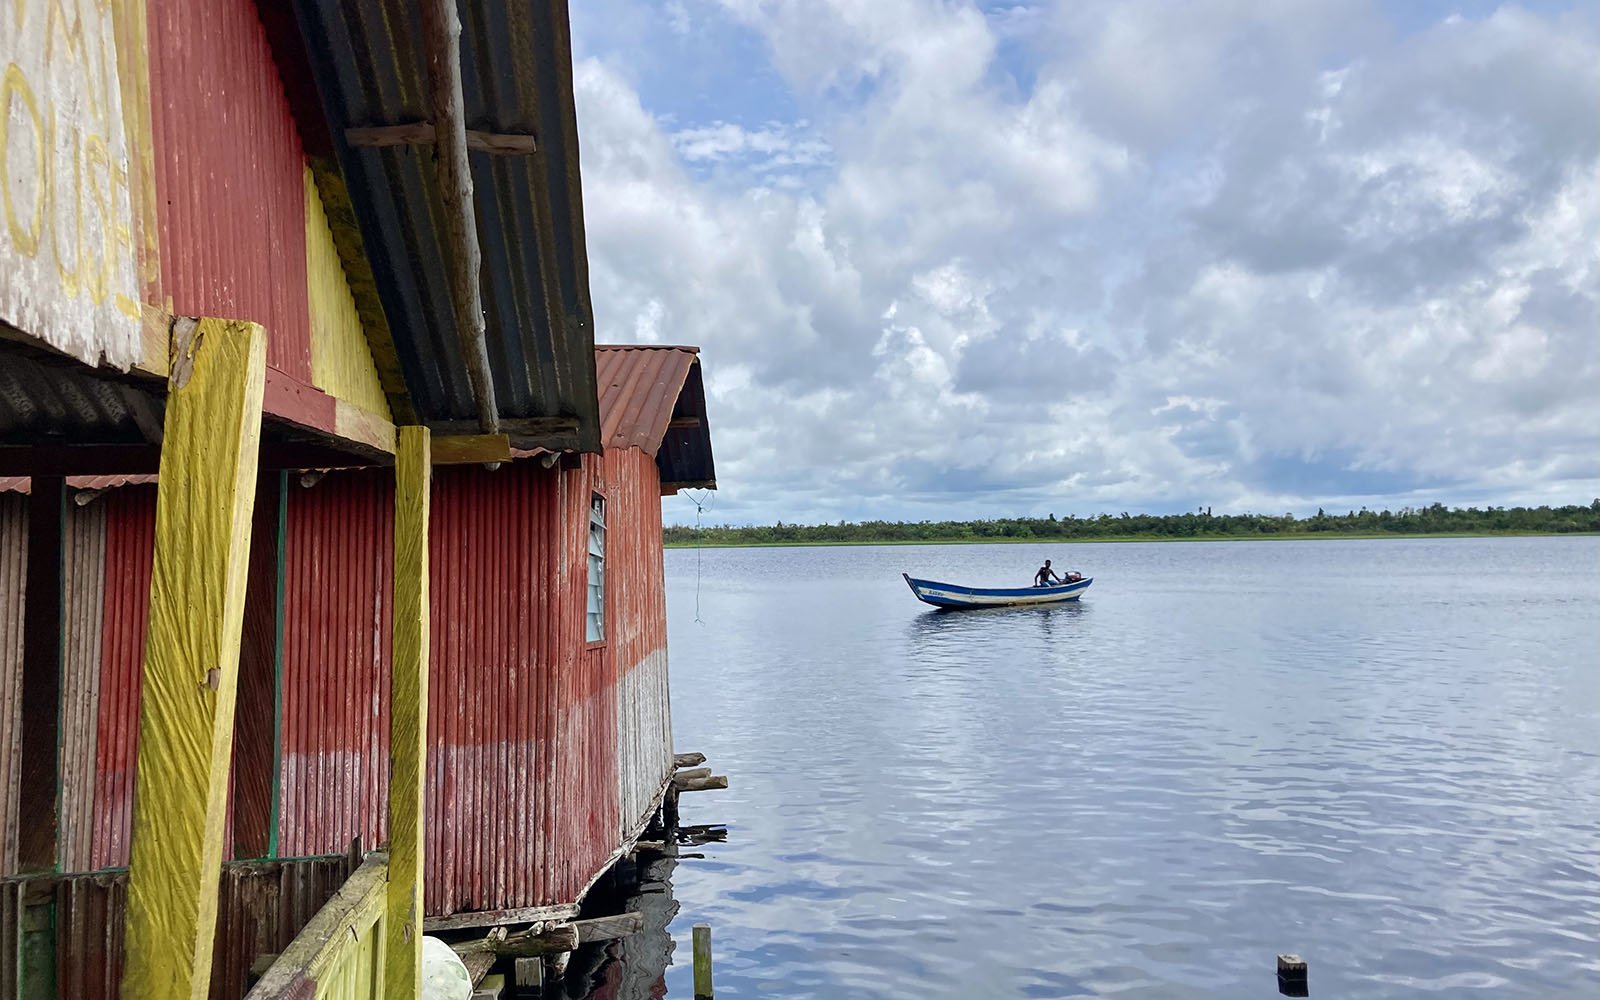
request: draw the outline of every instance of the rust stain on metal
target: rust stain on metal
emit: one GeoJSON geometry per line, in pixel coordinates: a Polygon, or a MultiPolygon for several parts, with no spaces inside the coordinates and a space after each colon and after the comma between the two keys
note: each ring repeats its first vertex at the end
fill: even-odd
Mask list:
{"type": "Polygon", "coordinates": [[[637,447],[654,457],[668,427],[680,392],[691,368],[696,364],[698,347],[639,345],[596,345],[596,363],[602,422],[602,440],[607,448],[637,447]]]}

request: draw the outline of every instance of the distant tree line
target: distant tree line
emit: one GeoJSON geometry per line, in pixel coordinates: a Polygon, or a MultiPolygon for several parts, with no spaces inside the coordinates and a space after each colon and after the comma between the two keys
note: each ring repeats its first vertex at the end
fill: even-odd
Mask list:
{"type": "Polygon", "coordinates": [[[666,544],[733,545],[1044,540],[1244,538],[1282,536],[1477,534],[1562,534],[1600,531],[1600,498],[1588,505],[1524,507],[1448,508],[1441,504],[1390,511],[1353,510],[1330,514],[1320,508],[1314,517],[1247,513],[1213,515],[1207,507],[1191,513],[1160,515],[1120,513],[1081,518],[1075,516],[964,521],[870,521],[809,525],[779,523],[769,526],[671,526],[663,529],[666,544]]]}

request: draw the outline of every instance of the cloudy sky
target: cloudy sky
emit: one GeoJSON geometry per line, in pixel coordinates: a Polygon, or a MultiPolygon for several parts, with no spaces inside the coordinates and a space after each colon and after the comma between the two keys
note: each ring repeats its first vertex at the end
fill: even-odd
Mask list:
{"type": "MultiPolygon", "coordinates": [[[[700,344],[721,487],[708,518],[716,523],[951,518],[1213,508],[1275,512],[1354,507],[1587,502],[1600,494],[1600,3],[1365,2],[945,2],[929,0],[584,0],[571,4],[592,285],[599,340],[700,344]]],[[[669,500],[668,522],[693,522],[693,506],[669,500]]]]}

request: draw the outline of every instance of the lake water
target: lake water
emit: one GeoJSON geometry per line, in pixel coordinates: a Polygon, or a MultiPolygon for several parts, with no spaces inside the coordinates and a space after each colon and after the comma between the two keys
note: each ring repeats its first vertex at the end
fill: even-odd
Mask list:
{"type": "Polygon", "coordinates": [[[1600,997],[1600,537],[1415,540],[684,550],[667,553],[673,710],[678,750],[704,752],[733,787],[684,797],[683,822],[728,824],[728,840],[677,866],[671,996],[689,997],[688,940],[692,922],[713,924],[718,997],[1275,997],[1278,952],[1308,959],[1311,997],[1600,997]],[[1083,603],[1052,608],[941,614],[915,602],[899,573],[978,584],[1026,584],[1042,557],[1096,577],[1083,603]]]}

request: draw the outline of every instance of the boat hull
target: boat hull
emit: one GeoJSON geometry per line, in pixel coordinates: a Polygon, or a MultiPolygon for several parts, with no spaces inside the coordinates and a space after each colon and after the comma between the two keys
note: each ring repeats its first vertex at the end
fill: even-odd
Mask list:
{"type": "Polygon", "coordinates": [[[1094,580],[1089,577],[1059,586],[1011,588],[976,588],[912,578],[907,574],[902,574],[908,585],[919,600],[936,607],[948,609],[968,609],[998,607],[1047,605],[1077,600],[1094,580]]]}

